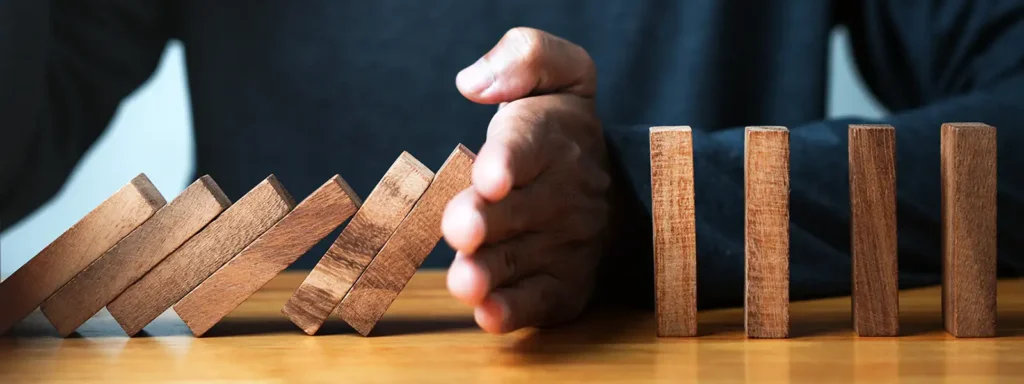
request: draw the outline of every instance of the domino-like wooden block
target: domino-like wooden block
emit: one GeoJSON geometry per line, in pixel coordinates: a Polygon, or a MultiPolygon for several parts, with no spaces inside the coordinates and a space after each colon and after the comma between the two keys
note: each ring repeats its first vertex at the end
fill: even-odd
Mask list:
{"type": "Polygon", "coordinates": [[[287,214],[295,205],[294,201],[273,175],[271,175],[231,206],[201,231],[186,242],[106,306],[109,312],[129,336],[133,336],[179,300],[287,214]]]}
{"type": "Polygon", "coordinates": [[[360,204],[359,198],[342,178],[336,175],[301,202],[288,214],[207,279],[200,284],[174,306],[174,310],[196,336],[201,336],[262,287],[355,213],[360,204]]]}
{"type": "Polygon", "coordinates": [[[944,325],[948,333],[956,337],[995,337],[996,323],[997,232],[997,135],[994,127],[978,123],[947,123],[941,127],[941,177],[943,244],[943,280],[942,301],[944,325]]]}
{"type": "Polygon", "coordinates": [[[159,210],[147,221],[129,234],[47,300],[41,307],[44,314],[57,329],[61,336],[68,336],[178,247],[200,230],[231,204],[219,187],[209,176],[204,176],[186,189],[170,203],[159,210]]]}
{"type": "Polygon", "coordinates": [[[745,327],[749,338],[787,338],[789,333],[789,131],[783,127],[747,127],[745,134],[745,269],[746,273],[745,300],[745,327]]]}
{"type": "Polygon", "coordinates": [[[282,313],[309,335],[314,335],[339,304],[352,285],[406,216],[434,178],[433,172],[409,154],[403,152],[390,168],[367,198],[365,202],[319,262],[282,308],[282,313]]]}
{"type": "Polygon", "coordinates": [[[412,277],[442,236],[440,225],[443,212],[447,203],[458,193],[470,186],[471,168],[476,155],[460,144],[442,166],[426,191],[363,273],[356,281],[349,292],[343,299],[338,309],[339,316],[364,336],[368,335],[391,304],[412,277]]]}
{"type": "Polygon", "coordinates": [[[27,316],[54,293],[123,238],[142,224],[167,202],[144,174],[140,174],[95,208],[0,284],[0,334],[5,333],[15,324],[27,316]]]}
{"type": "Polygon", "coordinates": [[[852,310],[854,329],[860,336],[897,336],[899,332],[897,236],[895,158],[895,129],[889,125],[851,125],[848,132],[851,221],[852,293],[852,310]]]}
{"type": "Polygon", "coordinates": [[[655,290],[657,333],[658,337],[676,337],[697,336],[696,249],[692,136],[690,127],[655,127],[650,130],[650,150],[654,244],[655,290]]]}

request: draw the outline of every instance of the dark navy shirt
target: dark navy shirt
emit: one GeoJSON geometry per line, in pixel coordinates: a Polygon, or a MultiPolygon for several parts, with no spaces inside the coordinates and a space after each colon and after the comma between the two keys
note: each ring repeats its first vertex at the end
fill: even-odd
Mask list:
{"type": "MultiPolygon", "coordinates": [[[[649,300],[652,286],[648,127],[655,125],[691,125],[694,132],[700,301],[703,306],[740,303],[743,284],[743,126],[782,125],[791,128],[791,288],[794,299],[847,293],[850,285],[847,124],[886,123],[896,126],[900,279],[902,287],[938,283],[940,274],[939,126],[946,121],[983,121],[999,128],[999,268],[1005,276],[1024,272],[1024,195],[1023,156],[1012,148],[1024,142],[1024,1],[655,0],[520,0],[510,1],[448,0],[311,1],[273,0],[149,0],[55,1],[0,0],[0,221],[14,223],[54,195],[83,154],[107,126],[119,103],[151,75],[169,39],[179,39],[184,45],[196,141],[197,174],[210,174],[234,200],[273,172],[298,199],[339,173],[364,197],[403,149],[435,170],[459,142],[478,150],[495,107],[475,105],[461,97],[453,84],[456,72],[482,55],[511,27],[530,25],[583,45],[595,60],[599,74],[597,109],[604,124],[618,189],[613,253],[603,262],[609,278],[600,284],[635,300],[649,300]],[[893,113],[888,118],[825,120],[829,33],[836,27],[849,28],[857,66],[874,95],[893,113]]],[[[446,266],[452,253],[444,244],[427,260],[427,266],[446,266]]],[[[334,235],[295,264],[306,269],[314,265],[334,235]]]]}

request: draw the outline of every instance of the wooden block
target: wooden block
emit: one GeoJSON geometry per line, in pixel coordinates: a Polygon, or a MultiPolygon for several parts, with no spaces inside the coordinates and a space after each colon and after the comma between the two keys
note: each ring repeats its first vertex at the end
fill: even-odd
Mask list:
{"type": "Polygon", "coordinates": [[[895,160],[895,129],[889,125],[850,125],[849,130],[849,172],[851,215],[852,303],[854,330],[861,336],[899,336],[897,234],[895,160]]]}
{"type": "Polygon", "coordinates": [[[656,127],[650,129],[650,149],[654,246],[655,286],[657,333],[659,337],[697,336],[696,256],[696,248],[692,135],[690,127],[656,127]]]}
{"type": "Polygon", "coordinates": [[[996,319],[997,234],[997,135],[994,127],[978,123],[948,123],[941,126],[941,159],[943,243],[943,316],[945,328],[954,337],[995,337],[996,319]]]}
{"type": "Polygon", "coordinates": [[[234,256],[288,213],[295,205],[294,201],[272,174],[226,210],[205,228],[186,242],[140,279],[107,305],[107,309],[129,336],[133,336],[212,274],[234,256]]]}
{"type": "Polygon", "coordinates": [[[42,311],[62,336],[67,337],[110,302],[206,225],[231,204],[219,187],[209,176],[204,176],[186,189],[169,204],[159,210],[148,220],[124,238],[42,304],[42,311]]]}
{"type": "Polygon", "coordinates": [[[456,194],[469,187],[472,164],[476,155],[460,144],[442,166],[426,191],[379,252],[343,299],[338,309],[339,316],[365,337],[369,333],[420,266],[442,236],[440,226],[442,215],[446,205],[456,194]]]}
{"type": "Polygon", "coordinates": [[[748,338],[786,338],[789,334],[789,131],[783,127],[747,127],[745,134],[745,202],[746,206],[745,229],[746,276],[745,305],[745,325],[748,338]]]}
{"type": "Polygon", "coordinates": [[[27,316],[49,297],[119,241],[151,217],[166,201],[145,175],[140,174],[95,208],[0,284],[0,334],[5,333],[15,324],[27,316]]]}
{"type": "Polygon", "coordinates": [[[370,194],[362,206],[316,266],[285,304],[281,312],[310,336],[315,334],[325,321],[337,307],[352,285],[395,230],[427,188],[434,176],[433,172],[409,154],[403,152],[370,194]]]}
{"type": "Polygon", "coordinates": [[[355,213],[360,204],[359,198],[342,178],[336,175],[315,191],[272,227],[188,294],[173,307],[175,311],[196,336],[201,336],[262,287],[355,213]]]}

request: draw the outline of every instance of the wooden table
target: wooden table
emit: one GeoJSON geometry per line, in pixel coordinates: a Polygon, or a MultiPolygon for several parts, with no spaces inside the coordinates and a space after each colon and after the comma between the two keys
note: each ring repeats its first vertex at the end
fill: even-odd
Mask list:
{"type": "Polygon", "coordinates": [[[993,382],[1024,383],[1024,280],[999,282],[999,337],[991,339],[953,339],[941,330],[938,287],[901,293],[902,338],[858,338],[851,334],[848,297],[792,304],[793,338],[786,340],[749,340],[743,337],[741,308],[700,312],[700,338],[655,339],[652,313],[593,314],[572,325],[558,329],[526,330],[503,336],[488,335],[475,328],[470,310],[451,299],[445,290],[442,272],[422,272],[413,279],[369,339],[359,336],[337,319],[328,323],[318,336],[306,336],[278,312],[304,275],[288,273],[277,278],[203,338],[194,338],[171,311],[146,328],[148,335],[129,340],[105,311],[88,322],[74,338],[60,339],[38,311],[0,342],[0,383],[51,381],[155,382],[214,381],[248,383],[398,381],[478,382],[603,381],[677,382],[693,381],[808,382],[993,382]]]}

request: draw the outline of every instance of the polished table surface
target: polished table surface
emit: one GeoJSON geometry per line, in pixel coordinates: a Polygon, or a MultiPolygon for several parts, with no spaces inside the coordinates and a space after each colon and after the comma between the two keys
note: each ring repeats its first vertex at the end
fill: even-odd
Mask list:
{"type": "Polygon", "coordinates": [[[195,338],[170,310],[147,328],[145,336],[128,339],[105,310],[91,320],[73,337],[61,340],[38,311],[0,340],[0,383],[65,381],[70,382],[227,382],[250,383],[331,382],[536,382],[540,381],[739,382],[991,382],[1024,383],[1024,279],[999,282],[999,330],[996,339],[954,339],[941,330],[939,291],[937,287],[901,292],[901,338],[857,338],[851,330],[849,297],[792,303],[793,338],[784,340],[753,340],[744,338],[742,308],[699,312],[699,338],[656,339],[652,313],[597,313],[584,316],[579,322],[556,329],[525,330],[502,336],[487,335],[474,327],[471,311],[447,296],[443,272],[421,272],[415,277],[368,339],[360,336],[339,320],[332,319],[317,336],[306,336],[280,314],[280,308],[304,276],[292,273],[282,274],[202,338],[195,338]]]}

